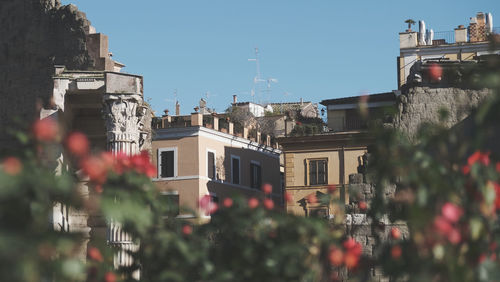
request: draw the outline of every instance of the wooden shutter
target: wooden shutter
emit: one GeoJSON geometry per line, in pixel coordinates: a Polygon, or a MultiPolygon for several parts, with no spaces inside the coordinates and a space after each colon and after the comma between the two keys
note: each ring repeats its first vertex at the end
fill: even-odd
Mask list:
{"type": "Polygon", "coordinates": [[[208,172],[208,177],[211,179],[215,179],[215,156],[213,152],[208,152],[207,160],[208,172]]]}
{"type": "Polygon", "coordinates": [[[161,176],[162,178],[169,177],[174,177],[174,151],[163,151],[165,152],[161,152],[161,176]]]}

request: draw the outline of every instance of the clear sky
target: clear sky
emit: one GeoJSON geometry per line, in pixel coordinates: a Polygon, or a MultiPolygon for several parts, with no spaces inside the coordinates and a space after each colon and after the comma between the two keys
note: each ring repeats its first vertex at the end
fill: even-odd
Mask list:
{"type": "Polygon", "coordinates": [[[301,97],[305,100],[316,102],[326,99],[390,91],[397,88],[396,58],[399,53],[399,42],[398,33],[406,29],[405,19],[424,20],[427,26],[435,31],[451,31],[460,24],[468,25],[470,18],[480,11],[493,13],[494,26],[500,26],[500,0],[447,0],[395,1],[281,0],[142,0],[63,0],[63,4],[74,3],[84,12],[97,30],[109,36],[110,48],[114,59],[126,65],[125,72],[143,75],[145,95],[159,116],[166,107],[173,113],[175,99],[179,99],[182,114],[191,113],[201,97],[208,100],[209,107],[222,111],[231,103],[233,94],[238,94],[238,101],[273,102],[298,101],[301,97]],[[251,91],[256,73],[255,62],[247,60],[255,57],[254,47],[260,50],[261,78],[276,78],[267,92],[266,82],[259,85],[263,90],[252,98],[251,91]]]}

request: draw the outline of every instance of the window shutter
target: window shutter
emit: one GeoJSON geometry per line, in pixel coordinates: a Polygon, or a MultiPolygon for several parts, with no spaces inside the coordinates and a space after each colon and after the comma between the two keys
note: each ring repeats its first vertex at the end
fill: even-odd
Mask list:
{"type": "Polygon", "coordinates": [[[208,170],[208,177],[211,179],[215,179],[215,167],[214,162],[215,164],[215,157],[213,152],[208,152],[207,162],[208,170]]]}
{"type": "Polygon", "coordinates": [[[161,153],[161,177],[174,177],[174,151],[165,151],[161,153]]]}
{"type": "Polygon", "coordinates": [[[239,159],[233,158],[232,161],[232,181],[233,184],[240,184],[239,173],[240,168],[239,167],[239,159]]]}

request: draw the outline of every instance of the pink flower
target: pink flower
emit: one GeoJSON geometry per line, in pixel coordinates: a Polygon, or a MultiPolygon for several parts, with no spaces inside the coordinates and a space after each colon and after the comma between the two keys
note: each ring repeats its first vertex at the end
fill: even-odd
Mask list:
{"type": "Polygon", "coordinates": [[[263,185],[262,186],[262,191],[266,194],[271,194],[272,192],[272,185],[267,183],[263,185]]]}
{"type": "Polygon", "coordinates": [[[451,244],[455,245],[461,242],[461,235],[457,228],[452,228],[452,230],[447,234],[447,238],[451,244]]]}
{"type": "Polygon", "coordinates": [[[288,192],[285,192],[285,193],[284,197],[286,202],[291,203],[292,203],[294,199],[293,200],[293,196],[288,192]]]}
{"type": "Polygon", "coordinates": [[[257,199],[253,197],[249,199],[248,202],[248,206],[251,210],[252,209],[256,208],[259,204],[259,203],[258,199],[257,199]]]}
{"type": "Polygon", "coordinates": [[[49,118],[45,118],[45,119],[35,121],[33,125],[33,133],[35,137],[38,141],[49,142],[49,141],[53,141],[56,139],[59,132],[59,128],[58,125],[53,119],[49,118]]]}
{"type": "Polygon", "coordinates": [[[486,166],[488,166],[490,162],[489,156],[491,152],[483,153],[481,151],[477,151],[471,155],[468,159],[468,165],[471,166],[476,163],[478,162],[486,166]]]}
{"type": "Polygon", "coordinates": [[[338,266],[342,265],[343,259],[344,259],[344,255],[341,249],[331,246],[329,252],[329,258],[330,264],[335,265],[333,266],[338,266]]]}
{"type": "Polygon", "coordinates": [[[230,208],[233,204],[233,200],[230,198],[225,198],[223,202],[223,206],[227,208],[230,208]]]}
{"type": "Polygon", "coordinates": [[[3,162],[2,164],[4,172],[9,175],[14,176],[20,173],[21,172],[23,167],[21,162],[18,158],[14,157],[7,157],[3,162]]]}
{"type": "Polygon", "coordinates": [[[107,272],[104,277],[105,282],[116,282],[116,275],[112,272],[107,272]]]}
{"type": "Polygon", "coordinates": [[[205,211],[205,215],[209,215],[214,213],[218,210],[218,206],[216,202],[215,204],[212,200],[210,195],[204,195],[200,200],[199,205],[200,203],[200,208],[205,211]]]}
{"type": "Polygon", "coordinates": [[[192,230],[193,230],[191,226],[189,225],[184,225],[182,228],[182,232],[184,235],[188,235],[192,234],[192,230]]]}
{"type": "Polygon", "coordinates": [[[364,201],[362,201],[358,203],[358,206],[361,211],[366,211],[367,209],[367,203],[364,201]]]}
{"type": "Polygon", "coordinates": [[[452,227],[448,220],[441,216],[437,216],[434,220],[434,227],[442,234],[447,234],[451,231],[452,227]]]}
{"type": "Polygon", "coordinates": [[[392,238],[397,240],[401,238],[401,233],[399,229],[400,228],[394,227],[391,228],[391,233],[390,233],[392,238]]]}
{"type": "Polygon", "coordinates": [[[318,200],[315,194],[311,194],[307,196],[307,200],[310,204],[314,204],[318,202],[318,200]]]}
{"type": "Polygon", "coordinates": [[[452,223],[456,223],[460,218],[463,214],[463,209],[458,206],[452,203],[447,202],[449,203],[445,203],[442,207],[442,214],[445,219],[452,223]]]}
{"type": "Polygon", "coordinates": [[[70,153],[78,157],[83,157],[87,155],[89,151],[89,141],[86,136],[83,133],[79,132],[73,132],[66,138],[66,142],[65,143],[66,147],[70,153]]]}
{"type": "Polygon", "coordinates": [[[102,184],[106,181],[107,177],[107,169],[104,162],[101,160],[103,159],[93,156],[83,159],[80,165],[84,173],[88,176],[91,181],[98,184],[102,184]]]}
{"type": "Polygon", "coordinates": [[[402,248],[398,245],[396,245],[391,248],[391,255],[393,259],[399,259],[401,257],[402,253],[402,248]]]}
{"type": "Polygon", "coordinates": [[[274,202],[270,199],[265,199],[263,202],[263,206],[266,208],[264,209],[271,210],[274,208],[274,202]]]}
{"type": "Polygon", "coordinates": [[[88,257],[93,260],[96,261],[101,262],[103,261],[103,257],[99,249],[95,247],[89,247],[88,252],[88,257]]]}
{"type": "Polygon", "coordinates": [[[429,75],[431,80],[434,81],[440,81],[442,78],[443,71],[441,66],[435,63],[433,63],[429,68],[429,75]]]}

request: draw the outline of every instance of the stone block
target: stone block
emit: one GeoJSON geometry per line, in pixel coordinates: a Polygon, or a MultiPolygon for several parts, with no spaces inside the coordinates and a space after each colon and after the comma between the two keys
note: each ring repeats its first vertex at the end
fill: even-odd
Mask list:
{"type": "Polygon", "coordinates": [[[142,78],[138,76],[114,73],[106,73],[105,77],[106,85],[105,90],[107,94],[137,94],[142,95],[142,78]]]}
{"type": "Polygon", "coordinates": [[[349,177],[349,184],[358,184],[363,183],[363,175],[359,173],[354,173],[356,174],[350,174],[349,177]]]}

